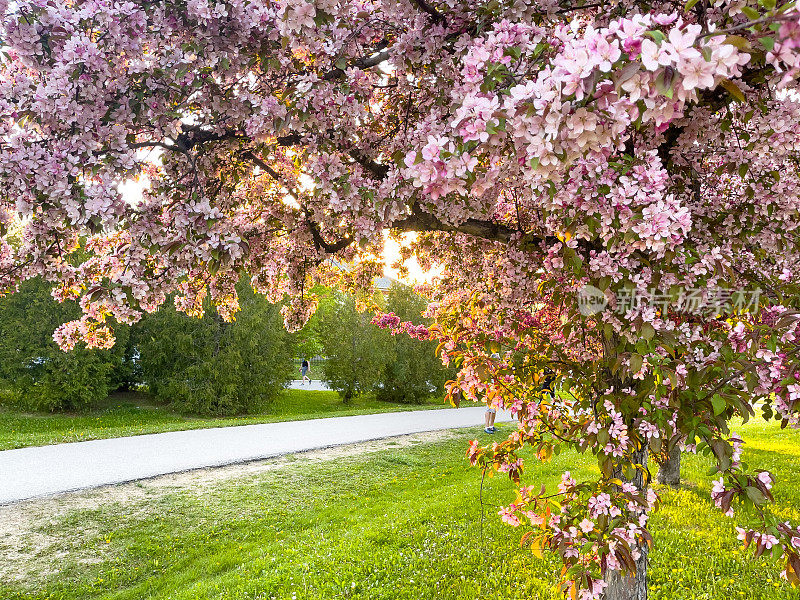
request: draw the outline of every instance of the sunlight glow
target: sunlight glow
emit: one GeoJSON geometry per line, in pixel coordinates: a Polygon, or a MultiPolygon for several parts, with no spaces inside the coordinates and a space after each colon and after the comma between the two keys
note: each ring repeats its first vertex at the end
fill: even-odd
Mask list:
{"type": "MultiPolygon", "coordinates": [[[[428,283],[435,277],[441,275],[443,268],[439,266],[427,271],[422,269],[415,257],[412,257],[404,263],[409,272],[408,277],[404,278],[399,277],[399,271],[391,266],[400,259],[400,251],[402,244],[395,240],[389,238],[385,235],[383,258],[384,262],[384,275],[411,284],[428,283]]],[[[416,233],[408,233],[403,236],[404,242],[411,243],[416,237],[416,233]]]]}

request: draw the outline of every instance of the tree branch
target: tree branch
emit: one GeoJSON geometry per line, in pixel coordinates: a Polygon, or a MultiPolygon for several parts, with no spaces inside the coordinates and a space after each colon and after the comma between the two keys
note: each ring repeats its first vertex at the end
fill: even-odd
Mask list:
{"type": "Polygon", "coordinates": [[[276,181],[281,184],[290,196],[295,200],[299,202],[300,198],[298,193],[285,182],[280,174],[262,159],[254,154],[252,151],[248,151],[242,154],[242,158],[252,161],[254,163],[276,181]]]}
{"type": "MultiPolygon", "coordinates": [[[[721,84],[712,89],[705,90],[701,93],[698,102],[696,106],[706,107],[714,112],[718,111],[727,106],[734,100],[731,95],[721,84]]],[[[657,148],[658,155],[661,159],[664,166],[668,166],[671,151],[684,129],[683,126],[671,125],[664,134],[665,141],[657,148]]],[[[759,78],[764,76],[767,71],[766,68],[746,70],[743,74],[740,79],[749,85],[753,85],[759,78]]]]}
{"type": "Polygon", "coordinates": [[[183,132],[176,137],[175,142],[176,146],[191,150],[196,146],[213,141],[243,140],[250,139],[239,131],[232,129],[218,133],[203,129],[199,126],[183,126],[183,132]]]}
{"type": "MultiPolygon", "coordinates": [[[[347,67],[353,67],[363,69],[371,68],[389,59],[390,54],[388,50],[384,50],[367,57],[360,58],[348,63],[347,67]]],[[[325,73],[321,78],[325,81],[330,81],[344,77],[346,71],[335,66],[335,68],[325,73]]]]}
{"type": "Polygon", "coordinates": [[[378,163],[370,159],[359,151],[357,150],[353,150],[348,153],[357,163],[372,174],[375,179],[380,180],[384,179],[387,175],[389,171],[389,165],[378,163]]]}
{"type": "Polygon", "coordinates": [[[423,211],[418,204],[414,204],[411,215],[390,224],[389,228],[408,232],[412,231],[421,232],[437,231],[461,233],[488,240],[504,243],[509,243],[513,235],[519,232],[499,223],[471,218],[458,225],[451,225],[444,223],[432,214],[423,211]]]}
{"type": "Polygon", "coordinates": [[[317,224],[311,220],[309,215],[306,212],[307,217],[306,222],[307,224],[316,248],[324,250],[327,254],[334,254],[344,249],[354,241],[348,237],[344,237],[336,242],[330,243],[325,241],[321,233],[317,224]]]}
{"type": "MultiPolygon", "coordinates": [[[[303,208],[306,223],[308,227],[315,246],[318,250],[323,250],[328,254],[334,254],[344,249],[351,244],[353,240],[348,237],[344,237],[336,242],[330,243],[325,240],[322,235],[318,225],[311,218],[310,213],[307,209],[303,208]]],[[[242,155],[245,159],[250,160],[263,170],[286,189],[288,194],[296,201],[300,201],[299,195],[292,189],[288,186],[279,173],[263,160],[252,152],[247,152],[242,155]]]]}
{"type": "Polygon", "coordinates": [[[411,4],[423,12],[430,16],[431,20],[434,24],[445,24],[445,19],[443,15],[426,0],[410,0],[411,4]]]}
{"type": "MultiPolygon", "coordinates": [[[[424,211],[418,204],[414,204],[411,215],[392,223],[387,227],[403,231],[428,232],[434,231],[460,233],[474,237],[505,244],[509,244],[514,235],[520,235],[520,242],[523,247],[539,246],[543,244],[549,246],[562,242],[558,237],[551,235],[543,236],[525,232],[491,220],[483,220],[471,218],[457,225],[446,224],[433,215],[424,211]]],[[[593,241],[580,239],[576,249],[584,259],[588,259],[590,252],[602,250],[602,246],[593,241]]]]}
{"type": "MultiPolygon", "coordinates": [[[[251,141],[251,138],[247,136],[238,130],[230,129],[219,132],[210,131],[199,126],[183,126],[183,132],[176,137],[175,145],[179,149],[190,150],[199,145],[212,142],[238,140],[243,141],[251,141]]],[[[285,136],[280,136],[276,138],[278,145],[283,146],[292,146],[299,145],[302,141],[301,135],[297,133],[293,133],[285,136]]],[[[145,146],[164,145],[162,142],[143,142],[129,146],[132,148],[145,146]]]]}

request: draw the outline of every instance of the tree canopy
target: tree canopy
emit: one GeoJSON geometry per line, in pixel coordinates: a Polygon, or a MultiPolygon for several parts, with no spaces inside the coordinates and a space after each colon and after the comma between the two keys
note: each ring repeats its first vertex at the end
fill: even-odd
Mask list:
{"type": "MultiPolygon", "coordinates": [[[[558,491],[525,486],[503,518],[531,529],[525,540],[558,553],[565,563],[564,587],[582,598],[621,597],[624,588],[641,588],[649,538],[646,515],[656,502],[646,467],[648,442],[677,439],[716,458],[719,475],[711,497],[741,524],[744,543],[785,556],[787,579],[800,582],[800,530],[767,511],[771,474],[743,465],[729,420],[759,413],[797,426],[800,395],[798,328],[800,11],[793,0],[594,1],[588,0],[384,0],[78,1],[0,0],[0,225],[0,285],[6,290],[37,274],[54,283],[58,297],[80,299],[84,315],[55,333],[62,347],[112,345],[112,322],[130,323],[177,291],[179,309],[199,315],[208,297],[226,319],[239,307],[234,287],[243,272],[274,302],[289,294],[285,323],[296,330],[316,308],[311,286],[344,277],[348,286],[369,286],[385,233],[420,232],[406,251],[446,268],[434,291],[433,324],[423,331],[460,370],[450,394],[509,406],[520,418],[522,428],[501,445],[471,449],[474,462],[520,477],[522,446],[533,446],[542,459],[566,446],[595,454],[601,474],[595,481],[575,482],[567,473],[558,491]],[[547,399],[537,391],[544,369],[552,370],[563,393],[547,399]],[[138,176],[147,184],[141,201],[129,202],[119,185],[138,176]],[[345,276],[330,268],[330,255],[360,266],[345,276]],[[87,259],[74,266],[69,257],[85,234],[87,259]]],[[[421,331],[386,314],[381,323],[420,336],[421,331]]]]}

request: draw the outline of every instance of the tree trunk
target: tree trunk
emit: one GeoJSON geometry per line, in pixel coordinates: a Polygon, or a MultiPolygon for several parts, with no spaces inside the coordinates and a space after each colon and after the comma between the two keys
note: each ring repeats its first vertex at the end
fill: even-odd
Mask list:
{"type": "MultiPolygon", "coordinates": [[[[624,575],[618,571],[608,571],[605,576],[606,586],[604,594],[604,600],[647,600],[648,596],[647,569],[648,549],[646,544],[638,547],[640,556],[636,562],[636,576],[624,575]]],[[[633,454],[633,462],[646,467],[649,451],[647,445],[633,454]]],[[[637,470],[632,482],[643,494],[646,489],[643,471],[637,470]]],[[[624,477],[619,473],[620,478],[624,477]]]]}
{"type": "Polygon", "coordinates": [[[680,445],[677,442],[669,452],[668,458],[659,468],[657,479],[658,483],[670,486],[674,488],[679,487],[680,483],[681,453],[680,445]]]}
{"type": "Polygon", "coordinates": [[[647,600],[648,596],[647,571],[648,549],[647,545],[639,547],[640,557],[636,562],[637,572],[635,577],[621,575],[620,571],[609,571],[606,576],[607,585],[604,595],[604,600],[647,600]]]}
{"type": "MultiPolygon", "coordinates": [[[[640,555],[636,562],[636,575],[624,575],[620,572],[608,570],[605,575],[606,587],[603,596],[605,600],[647,600],[648,596],[647,571],[648,549],[646,545],[638,547],[640,555]]],[[[604,332],[602,336],[605,363],[610,366],[618,354],[619,336],[614,333],[609,335],[604,332]]],[[[624,382],[616,375],[612,369],[608,367],[608,384],[617,389],[621,389],[625,387],[635,387],[636,383],[628,377],[624,382]]],[[[632,453],[632,463],[646,467],[650,449],[646,443],[643,446],[632,453]]],[[[646,485],[644,471],[637,468],[634,475],[630,481],[642,494],[646,494],[646,485]]],[[[615,476],[622,480],[627,479],[622,472],[622,467],[620,464],[615,471],[615,476]]],[[[629,435],[629,439],[636,439],[638,435],[629,435]]]]}

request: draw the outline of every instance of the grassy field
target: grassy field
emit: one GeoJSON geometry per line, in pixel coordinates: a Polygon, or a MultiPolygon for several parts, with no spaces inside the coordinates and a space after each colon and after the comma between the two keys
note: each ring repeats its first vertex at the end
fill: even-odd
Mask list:
{"type": "Polygon", "coordinates": [[[139,394],[118,394],[109,398],[105,404],[88,413],[66,414],[27,413],[0,406],[0,450],[32,446],[180,430],[328,417],[383,412],[437,408],[447,408],[441,400],[433,399],[428,404],[404,405],[378,401],[371,397],[357,398],[346,404],[333,391],[285,390],[275,401],[268,412],[237,417],[192,417],[175,412],[139,394]]]}
{"type": "MultiPolygon", "coordinates": [[[[469,467],[464,458],[466,443],[477,431],[460,431],[444,441],[401,447],[389,441],[385,450],[314,463],[304,457],[234,479],[217,479],[212,484],[169,487],[143,482],[103,501],[76,500],[69,510],[55,510],[53,505],[30,504],[23,510],[31,536],[16,547],[31,558],[22,562],[9,548],[13,538],[0,536],[0,552],[18,558],[0,569],[0,597],[4,600],[131,600],[154,599],[187,600],[319,600],[342,599],[382,600],[459,599],[525,600],[558,598],[553,589],[557,568],[554,559],[537,560],[518,544],[520,532],[499,523],[496,506],[513,500],[512,486],[503,476],[486,480],[481,509],[479,472],[469,467]],[[52,544],[43,544],[36,538],[50,537],[52,544]]],[[[779,578],[780,566],[770,559],[751,559],[735,539],[734,524],[709,505],[708,459],[689,455],[684,461],[684,487],[677,491],[660,489],[663,505],[652,521],[655,540],[650,571],[652,600],[788,600],[800,597],[779,578]]],[[[780,515],[800,521],[800,434],[757,423],[741,429],[746,442],[745,460],[776,472],[780,515]]],[[[530,463],[526,483],[556,484],[563,469],[589,476],[595,468],[585,456],[563,454],[547,464],[530,463]]],[[[0,509],[0,523],[11,518],[8,507],[0,509]]]]}

